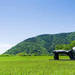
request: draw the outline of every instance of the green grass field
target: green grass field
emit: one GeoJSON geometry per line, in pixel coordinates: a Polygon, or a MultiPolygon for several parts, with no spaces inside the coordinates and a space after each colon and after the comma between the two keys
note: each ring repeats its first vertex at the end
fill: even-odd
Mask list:
{"type": "Polygon", "coordinates": [[[75,75],[75,61],[69,60],[70,59],[66,56],[67,57],[64,56],[59,58],[61,59],[59,61],[55,60],[54,61],[52,56],[10,56],[8,57],[0,57],[0,75],[75,75]]]}

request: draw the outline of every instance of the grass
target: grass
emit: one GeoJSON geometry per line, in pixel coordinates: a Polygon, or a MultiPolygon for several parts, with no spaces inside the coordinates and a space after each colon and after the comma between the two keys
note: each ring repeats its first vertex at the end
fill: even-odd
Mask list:
{"type": "Polygon", "coordinates": [[[0,75],[75,75],[75,61],[69,60],[70,59],[66,56],[64,56],[62,57],[61,55],[60,60],[56,61],[58,60],[53,60],[53,57],[51,56],[10,56],[8,57],[0,57],[0,75]]]}

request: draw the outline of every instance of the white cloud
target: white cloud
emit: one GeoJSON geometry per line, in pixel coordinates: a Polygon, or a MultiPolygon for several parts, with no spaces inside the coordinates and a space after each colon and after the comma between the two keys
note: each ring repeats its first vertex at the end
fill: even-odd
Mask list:
{"type": "Polygon", "coordinates": [[[4,53],[6,51],[15,45],[9,44],[0,44],[0,54],[4,53]]]}

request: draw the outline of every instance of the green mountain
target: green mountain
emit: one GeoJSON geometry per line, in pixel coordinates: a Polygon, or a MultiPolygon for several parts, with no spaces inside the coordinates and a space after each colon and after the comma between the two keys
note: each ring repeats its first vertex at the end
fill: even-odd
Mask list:
{"type": "Polygon", "coordinates": [[[75,32],[70,32],[72,33],[67,33],[53,34],[47,34],[41,35],[27,39],[21,42],[7,51],[7,52],[4,53],[6,54],[15,54],[22,53],[30,55],[50,55],[50,53],[54,50],[56,45],[59,44],[68,44],[75,40],[75,32]]]}

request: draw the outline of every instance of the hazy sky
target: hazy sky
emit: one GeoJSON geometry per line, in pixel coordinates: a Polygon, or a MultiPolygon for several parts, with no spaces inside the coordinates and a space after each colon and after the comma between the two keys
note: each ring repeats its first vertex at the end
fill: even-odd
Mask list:
{"type": "Polygon", "coordinates": [[[75,31],[75,0],[0,0],[0,53],[4,52],[7,49],[20,42],[21,41],[22,41],[27,38],[38,35],[43,34],[52,34],[66,32],[70,32],[75,31]]]}

